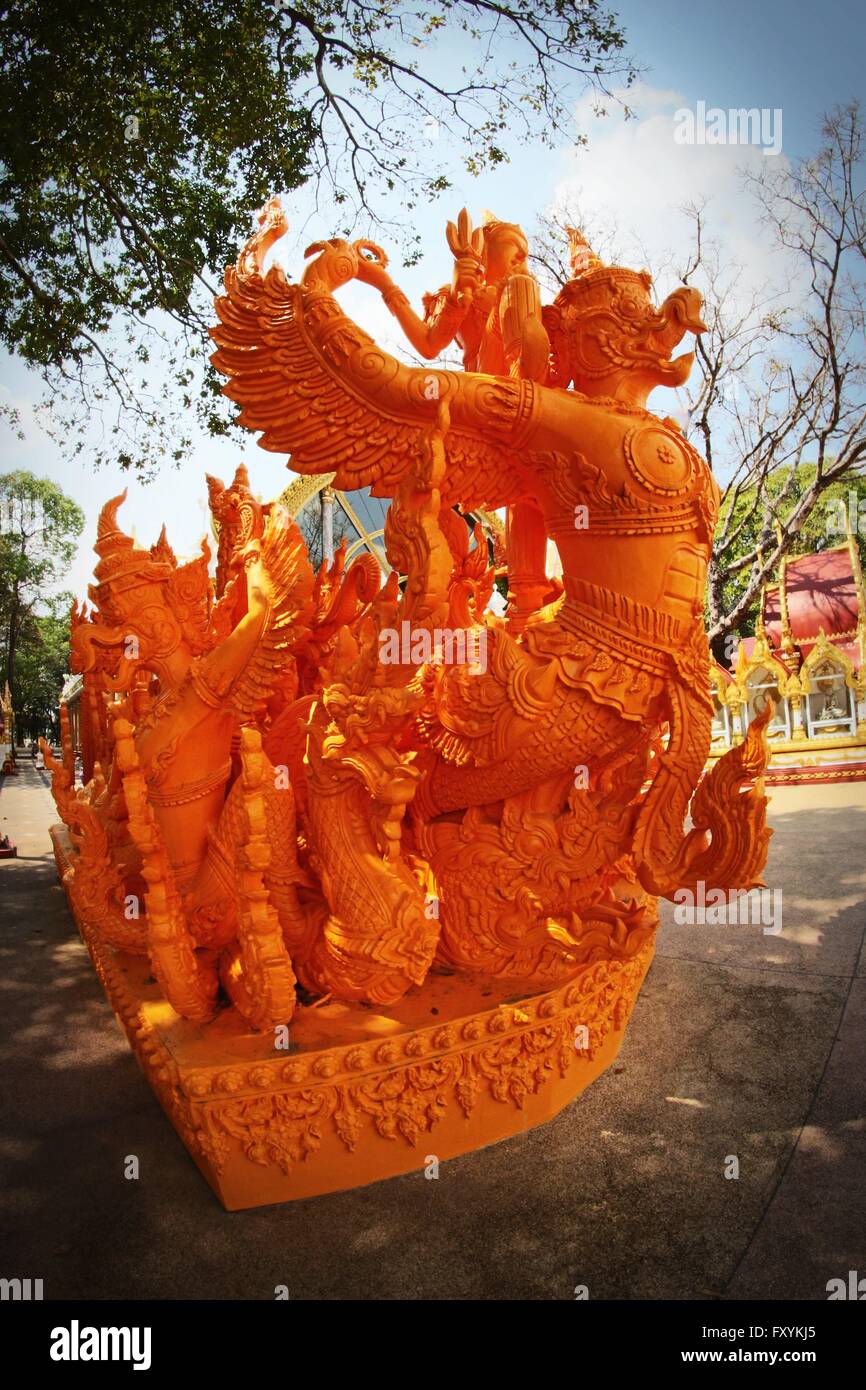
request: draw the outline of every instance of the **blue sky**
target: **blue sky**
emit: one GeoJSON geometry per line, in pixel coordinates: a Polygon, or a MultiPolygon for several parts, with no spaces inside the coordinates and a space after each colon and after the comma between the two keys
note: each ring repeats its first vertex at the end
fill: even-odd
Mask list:
{"type": "MultiPolygon", "coordinates": [[[[419,268],[395,274],[417,304],[422,290],[442,284],[450,272],[443,225],[465,203],[477,219],[485,206],[504,219],[522,222],[530,236],[536,216],[577,188],[583,205],[601,225],[613,224],[650,258],[684,249],[684,222],[676,208],[691,197],[709,197],[715,228],[746,277],[772,272],[772,259],[737,187],[736,168],[744,162],[761,163],[760,151],[719,147],[698,149],[676,145],[672,137],[674,112],[681,106],[780,108],[783,114],[782,159],[794,159],[815,149],[822,110],[865,94],[866,6],[849,1],[760,0],[686,4],[679,0],[613,0],[636,58],[646,71],[631,101],[637,118],[625,124],[615,110],[602,122],[593,119],[586,103],[577,104],[576,126],[590,134],[589,150],[547,150],[535,144],[514,146],[512,165],[476,180],[458,173],[453,190],[415,216],[427,252],[419,268]]],[[[263,452],[251,437],[245,446],[202,438],[180,470],[167,469],[152,485],[139,484],[112,468],[95,473],[83,456],[74,466],[60,459],[52,442],[35,428],[21,444],[4,425],[0,430],[0,469],[25,468],[53,478],[84,507],[89,522],[67,584],[83,595],[90,570],[96,516],[101,503],[128,483],[131,497],[121,516],[143,544],[155,540],[162,518],[168,522],[169,538],[180,556],[194,553],[205,527],[204,470],[228,477],[242,456],[248,464],[254,489],[265,498],[275,495],[288,480],[284,458],[263,452]]],[[[372,290],[352,285],[340,295],[348,311],[387,346],[396,346],[391,319],[372,290]]],[[[0,395],[28,412],[42,396],[40,381],[23,364],[0,355],[0,395]]],[[[297,275],[302,263],[299,249],[323,229],[308,221],[310,205],[301,193],[285,200],[292,230],[279,254],[297,275]]],[[[672,408],[659,396],[650,403],[663,412],[672,408]]],[[[450,159],[447,143],[442,146],[443,163],[450,159]]]]}

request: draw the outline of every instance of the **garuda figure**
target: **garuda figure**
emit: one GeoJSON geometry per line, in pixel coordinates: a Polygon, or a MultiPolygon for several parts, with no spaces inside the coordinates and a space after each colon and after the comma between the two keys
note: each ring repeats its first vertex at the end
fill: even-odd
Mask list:
{"type": "Polygon", "coordinates": [[[273,199],[218,298],[215,363],[245,425],[300,474],[335,473],[334,486],[391,499],[384,541],[392,572],[386,581],[369,554],[347,567],[343,551],[314,574],[298,527],[278,506],[258,504],[241,469],[230,486],[208,481],[219,544],[216,585],[209,578],[209,555],[179,567],[165,537],[144,551],[119,529],[116,498],[101,517],[92,612],[74,613],[73,664],[84,673],[85,788],[74,789],[70,752],[55,770],[55,791],[78,852],[66,878],[75,907],[117,948],[147,953],[167,999],[180,1014],[203,1023],[229,1000],[254,1029],[270,1028],[323,998],[389,1007],[436,972],[513,981],[515,995],[553,988],[594,962],[633,959],[653,938],[657,898],[700,882],[728,890],[759,884],[768,841],[760,779],[766,750],[760,723],[703,778],[712,721],[702,603],[719,494],[707,465],[674,424],[646,410],[650,390],[686,381],[693,356],[671,356],[685,335],[702,331],[700,295],[683,287],[656,308],[648,274],[602,264],[575,236],[574,278],[544,307],[519,228],[493,221],[474,232],[465,213],[449,230],[455,277],[416,315],[372,245],[336,239],[312,246],[299,284],[263,259],[286,225],[273,199]],[[383,350],[343,312],[334,293],[354,277],[380,290],[413,345],[431,359],[454,338],[464,349],[465,370],[408,367],[383,350]],[[502,620],[488,610],[494,577],[483,538],[465,519],[480,509],[508,509],[509,612],[502,620]],[[561,585],[543,573],[548,538],[562,558],[561,585]]]}

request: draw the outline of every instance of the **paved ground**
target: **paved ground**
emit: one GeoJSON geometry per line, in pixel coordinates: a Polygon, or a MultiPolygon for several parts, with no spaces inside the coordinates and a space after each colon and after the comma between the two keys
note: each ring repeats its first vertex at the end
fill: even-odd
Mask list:
{"type": "Polygon", "coordinates": [[[54,811],[43,775],[28,766],[0,792],[0,824],[20,845],[20,859],[0,864],[0,1094],[2,1098],[0,1276],[43,1277],[46,1298],[270,1298],[279,1283],[296,1299],[571,1299],[575,1284],[587,1284],[591,1298],[826,1299],[826,1281],[866,1267],[866,1124],[863,1101],[866,1046],[866,786],[776,789],[768,883],[783,890],[783,932],[765,936],[757,926],[665,926],[617,1065],[552,1124],[443,1166],[437,1182],[414,1174],[356,1191],[247,1213],[225,1214],[192,1164],[142,1079],[97,983],[57,882],[46,833],[54,811]],[[129,1153],[140,1158],[141,1180],[125,1181],[122,1162],[129,1153]],[[739,1179],[723,1177],[728,1155],[739,1158],[739,1179]]]}

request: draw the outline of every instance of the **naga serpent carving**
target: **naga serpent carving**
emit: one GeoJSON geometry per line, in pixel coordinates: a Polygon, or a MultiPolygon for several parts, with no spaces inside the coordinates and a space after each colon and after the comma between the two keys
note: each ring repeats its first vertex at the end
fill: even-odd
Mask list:
{"type": "Polygon", "coordinates": [[[315,244],[299,284],[263,258],[286,228],[280,203],[271,200],[218,298],[215,363],[245,425],[300,474],[335,473],[334,486],[391,499],[385,534],[390,577],[366,554],[346,568],[344,551],[314,574],[299,529],[278,505],[258,504],[242,468],[228,487],[208,479],[219,544],[216,583],[209,578],[210,553],[179,566],[164,535],[147,551],[122,532],[115,498],[101,515],[91,611],[73,611],[73,665],[84,674],[83,739],[86,787],[75,790],[68,725],[53,787],[78,855],[66,878],[75,905],[113,947],[147,954],[166,997],[180,1015],[205,1023],[228,1001],[255,1030],[285,1022],[310,996],[389,1006],[438,970],[501,977],[523,990],[555,987],[590,962],[634,957],[655,932],[657,898],[698,883],[745,890],[759,883],[769,840],[760,777],[767,753],[761,722],[704,777],[712,717],[702,603],[719,493],[707,465],[674,424],[646,410],[650,389],[686,380],[693,357],[671,355],[684,336],[702,329],[699,294],[684,287],[655,308],[649,276],[582,256],[554,303],[543,307],[519,227],[491,221],[474,233],[465,215],[448,231],[456,275],[417,315],[390,278],[380,249],[338,239],[315,244]],[[431,358],[454,337],[464,349],[465,371],[408,367],[383,350],[340,309],[335,293],[354,277],[379,290],[414,345],[431,358]],[[466,513],[508,509],[509,613],[498,619],[487,609],[495,578],[480,531],[470,534],[466,513]],[[440,633],[461,635],[481,662],[429,658],[440,633]],[[548,538],[562,560],[561,584],[543,569],[548,538]]]}

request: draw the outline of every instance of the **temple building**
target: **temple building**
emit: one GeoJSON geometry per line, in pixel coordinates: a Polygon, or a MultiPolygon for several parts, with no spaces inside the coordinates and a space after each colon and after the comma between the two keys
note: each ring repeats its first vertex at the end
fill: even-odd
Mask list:
{"type": "MultiPolygon", "coordinates": [[[[365,549],[374,555],[386,577],[390,569],[385,553],[384,530],[390,499],[374,497],[368,487],[360,488],[348,493],[333,489],[334,472],[315,476],[294,478],[276,500],[295,521],[304,536],[311,564],[316,570],[324,560],[331,562],[340,543],[345,539],[347,567],[365,549]]],[[[480,511],[466,515],[467,525],[471,528],[477,520],[481,522],[488,545],[489,556],[498,576],[506,574],[504,520],[494,512],[480,511]]]]}
{"type": "Polygon", "coordinates": [[[82,699],[84,686],[83,676],[79,673],[71,673],[66,676],[60,696],[60,704],[66,706],[69,719],[70,731],[74,750],[78,753],[81,748],[82,699]]]}
{"type": "Polygon", "coordinates": [[[306,543],[311,564],[317,570],[323,560],[333,561],[335,551],[342,541],[346,540],[346,564],[350,564],[362,550],[367,550],[376,558],[385,575],[389,572],[384,543],[385,520],[390,502],[388,498],[374,498],[367,487],[348,493],[333,489],[334,472],[315,476],[295,478],[276,500],[297,523],[306,543]]]}
{"type": "Polygon", "coordinates": [[[741,639],[730,670],[711,662],[711,690],[714,706],[712,760],[743,739],[748,724],[770,698],[776,709],[768,730],[772,756],[768,782],[866,780],[866,596],[856,539],[849,533],[846,543],[824,551],[781,559],[779,583],[764,589],[755,635],[741,639]]]}
{"type": "Polygon", "coordinates": [[[0,690],[0,772],[7,775],[15,775],[15,746],[16,740],[15,719],[10,688],[7,680],[4,689],[0,690]]]}

